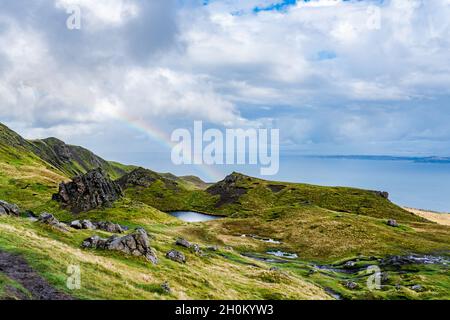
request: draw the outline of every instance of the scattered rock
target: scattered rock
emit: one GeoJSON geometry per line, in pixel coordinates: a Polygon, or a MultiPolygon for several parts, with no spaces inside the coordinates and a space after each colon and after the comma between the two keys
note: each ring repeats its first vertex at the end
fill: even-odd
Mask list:
{"type": "Polygon", "coordinates": [[[171,251],[167,252],[166,257],[171,260],[176,261],[174,262],[185,263],[186,261],[186,259],[184,254],[176,250],[169,250],[171,251]]]}
{"type": "Polygon", "coordinates": [[[219,247],[215,245],[211,246],[208,246],[206,249],[210,251],[218,251],[219,249],[219,247]]]}
{"type": "Polygon", "coordinates": [[[351,290],[355,290],[358,286],[358,284],[354,282],[350,281],[346,281],[344,285],[347,288],[351,290]]]}
{"type": "Polygon", "coordinates": [[[191,247],[191,248],[194,252],[198,254],[202,254],[202,252],[200,246],[197,244],[193,244],[191,247]]]}
{"type": "Polygon", "coordinates": [[[277,267],[272,267],[268,270],[273,271],[278,271],[281,270],[277,267]]]}
{"type": "Polygon", "coordinates": [[[396,220],[392,219],[391,219],[387,221],[387,225],[393,227],[399,227],[399,225],[396,220]]]}
{"type": "Polygon", "coordinates": [[[417,265],[426,264],[437,264],[447,266],[450,262],[448,258],[443,257],[439,256],[423,255],[415,255],[411,254],[406,256],[391,256],[383,259],[379,262],[383,266],[389,266],[400,267],[406,265],[410,265],[419,264],[417,265]]]}
{"type": "Polygon", "coordinates": [[[166,280],[165,282],[161,284],[161,287],[163,291],[167,294],[171,294],[172,292],[171,288],[168,282],[166,280]]]}
{"type": "Polygon", "coordinates": [[[389,273],[387,272],[382,272],[381,275],[381,282],[384,283],[388,282],[389,280],[389,273]]]}
{"type": "Polygon", "coordinates": [[[344,264],[344,268],[351,268],[355,267],[356,263],[353,261],[348,261],[344,264]]]}
{"type": "Polygon", "coordinates": [[[13,204],[10,204],[4,201],[0,200],[0,216],[6,216],[4,215],[13,216],[19,216],[20,212],[20,210],[18,206],[13,204]]]}
{"type": "Polygon", "coordinates": [[[44,213],[41,214],[38,220],[40,223],[48,225],[61,231],[65,232],[69,231],[68,227],[66,224],[59,222],[59,220],[55,218],[52,214],[44,212],[44,213]]]}
{"type": "Polygon", "coordinates": [[[109,207],[123,195],[122,190],[118,184],[107,177],[102,169],[98,168],[90,171],[86,174],[75,177],[72,182],[60,184],[58,193],[53,195],[53,200],[60,202],[64,207],[68,208],[75,213],[86,212],[101,207],[109,207]]]}
{"type": "Polygon", "coordinates": [[[115,224],[111,222],[105,221],[107,222],[100,222],[94,223],[95,227],[98,229],[112,233],[123,233],[124,231],[120,225],[119,224],[115,224]]]}
{"type": "Polygon", "coordinates": [[[80,221],[78,220],[74,220],[76,221],[72,221],[70,225],[72,228],[80,230],[81,229],[83,229],[83,227],[80,221]]]}
{"type": "Polygon", "coordinates": [[[200,254],[202,253],[200,246],[197,244],[192,244],[188,241],[185,239],[181,238],[177,238],[176,242],[175,243],[176,245],[184,247],[190,249],[195,253],[200,254]]]}
{"type": "Polygon", "coordinates": [[[417,292],[423,292],[424,290],[422,286],[420,285],[415,285],[411,287],[411,289],[417,292]]]}
{"type": "Polygon", "coordinates": [[[118,224],[113,223],[108,221],[96,222],[92,222],[89,220],[76,220],[71,222],[71,227],[76,229],[80,229],[95,230],[97,229],[105,231],[112,233],[123,233],[124,229],[118,224]]]}
{"type": "Polygon", "coordinates": [[[121,237],[114,235],[107,239],[99,238],[101,237],[95,236],[91,237],[83,241],[82,248],[88,248],[101,249],[115,251],[119,251],[129,255],[138,256],[142,256],[154,264],[158,264],[158,261],[155,250],[149,246],[149,237],[146,231],[142,228],[137,228],[134,233],[121,237]]]}
{"type": "Polygon", "coordinates": [[[176,243],[174,244],[188,248],[192,248],[190,247],[192,246],[190,242],[185,239],[181,238],[177,238],[176,243]]]}

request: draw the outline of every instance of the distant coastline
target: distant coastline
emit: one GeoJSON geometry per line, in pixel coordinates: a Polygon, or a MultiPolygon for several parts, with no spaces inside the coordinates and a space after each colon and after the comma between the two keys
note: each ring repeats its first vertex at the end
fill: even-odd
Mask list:
{"type": "Polygon", "coordinates": [[[450,163],[450,157],[429,156],[425,157],[417,157],[397,156],[375,155],[307,155],[306,158],[334,159],[355,160],[361,160],[384,161],[410,161],[418,163],[450,163]]]}
{"type": "Polygon", "coordinates": [[[450,226],[450,213],[445,213],[426,210],[421,209],[417,209],[405,207],[402,207],[406,210],[416,215],[426,219],[433,222],[443,225],[450,226]]]}

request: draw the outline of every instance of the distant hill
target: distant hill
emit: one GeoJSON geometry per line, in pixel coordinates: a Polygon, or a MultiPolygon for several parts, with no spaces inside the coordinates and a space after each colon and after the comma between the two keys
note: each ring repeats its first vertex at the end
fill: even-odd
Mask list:
{"type": "Polygon", "coordinates": [[[29,156],[31,153],[51,165],[69,178],[89,171],[96,168],[101,168],[115,180],[136,167],[131,166],[127,166],[114,162],[110,162],[103,159],[87,149],[77,146],[70,145],[56,138],[48,138],[40,140],[27,140],[4,125],[0,123],[0,147],[4,148],[6,152],[16,154],[16,158],[29,156]]]}

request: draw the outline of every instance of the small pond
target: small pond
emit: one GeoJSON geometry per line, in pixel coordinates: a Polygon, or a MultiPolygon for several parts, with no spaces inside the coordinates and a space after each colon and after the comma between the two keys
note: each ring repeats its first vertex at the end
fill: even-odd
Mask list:
{"type": "Polygon", "coordinates": [[[198,222],[204,222],[219,219],[223,217],[205,214],[189,211],[177,211],[175,212],[171,212],[169,213],[170,215],[179,219],[186,222],[193,222],[191,223],[198,222]]]}

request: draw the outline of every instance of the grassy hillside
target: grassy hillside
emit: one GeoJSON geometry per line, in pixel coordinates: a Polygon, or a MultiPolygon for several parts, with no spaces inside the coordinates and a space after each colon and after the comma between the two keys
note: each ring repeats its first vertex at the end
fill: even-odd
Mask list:
{"type": "MultiPolygon", "coordinates": [[[[20,254],[41,275],[57,288],[79,299],[330,299],[334,298],[357,299],[450,299],[450,280],[448,276],[448,264],[408,265],[398,267],[382,264],[383,259],[391,255],[425,254],[449,259],[450,251],[450,227],[436,224],[404,211],[377,192],[350,188],[319,187],[310,185],[267,181],[235,173],[215,185],[206,185],[194,177],[179,177],[138,168],[117,180],[125,190],[125,197],[106,209],[99,209],[76,215],[62,209],[51,197],[60,181],[68,180],[68,169],[86,170],[84,166],[72,165],[61,169],[43,159],[30,149],[30,142],[0,125],[0,199],[19,205],[22,211],[31,210],[35,213],[50,212],[60,220],[67,223],[76,219],[89,219],[93,221],[111,221],[131,228],[142,226],[152,235],[151,246],[155,248],[161,263],[155,266],[140,258],[98,250],[84,250],[80,248],[82,240],[95,234],[106,238],[111,235],[102,231],[74,230],[64,233],[22,217],[0,217],[0,250],[20,254]],[[165,213],[174,210],[191,210],[226,216],[221,219],[204,223],[185,223],[165,213]],[[68,265],[79,265],[82,271],[82,288],[73,292],[65,287],[68,265]],[[379,266],[386,275],[381,289],[373,291],[366,286],[368,266],[379,266]],[[176,238],[181,236],[203,247],[204,255],[199,255],[174,244],[176,238]],[[179,264],[165,258],[165,253],[171,249],[180,250],[187,256],[187,264],[179,264]],[[292,259],[272,256],[269,252],[282,252],[296,256],[292,259]],[[387,219],[396,219],[400,225],[395,228],[386,224],[387,219]],[[165,292],[160,285],[164,282],[169,283],[172,293],[165,292]],[[348,262],[353,262],[350,271],[344,265],[348,262]],[[348,288],[348,281],[357,287],[348,288]],[[217,250],[207,250],[212,246],[217,246],[217,250]],[[412,289],[420,284],[420,291],[412,289]]],[[[0,272],[0,298],[30,296],[25,287],[0,272]]],[[[96,158],[80,149],[76,151],[84,164],[96,162],[96,158]]],[[[40,148],[50,154],[58,142],[48,140],[40,148]]],[[[126,172],[134,168],[118,164],[110,164],[126,172]]]]}
{"type": "Polygon", "coordinates": [[[396,219],[400,221],[422,222],[426,221],[394,204],[376,192],[352,188],[338,187],[324,187],[304,184],[267,181],[247,176],[237,173],[233,173],[222,181],[210,186],[205,190],[201,188],[188,188],[178,181],[168,183],[165,178],[154,173],[146,185],[132,184],[123,185],[129,197],[143,202],[164,211],[191,210],[229,216],[236,218],[243,218],[267,214],[268,209],[276,213],[276,208],[281,208],[282,213],[291,208],[319,208],[339,212],[385,219],[396,219]]]}
{"type": "Polygon", "coordinates": [[[32,151],[45,161],[51,164],[70,177],[85,173],[90,170],[100,167],[114,179],[116,179],[135,168],[107,161],[99,157],[87,149],[77,146],[68,145],[56,138],[48,138],[41,140],[34,140],[30,141],[32,151]]]}

